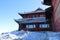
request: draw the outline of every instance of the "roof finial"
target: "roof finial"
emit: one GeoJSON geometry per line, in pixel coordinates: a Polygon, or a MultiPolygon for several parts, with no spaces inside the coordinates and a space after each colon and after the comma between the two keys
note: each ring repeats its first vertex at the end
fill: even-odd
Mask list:
{"type": "Polygon", "coordinates": [[[35,11],[43,10],[43,8],[42,10],[39,6],[35,11]]]}

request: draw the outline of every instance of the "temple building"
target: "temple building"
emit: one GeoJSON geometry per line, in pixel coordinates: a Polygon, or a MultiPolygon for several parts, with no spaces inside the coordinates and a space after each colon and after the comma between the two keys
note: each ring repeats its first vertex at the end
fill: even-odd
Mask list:
{"type": "Polygon", "coordinates": [[[50,6],[52,7],[47,8],[44,10],[40,8],[38,8],[34,11],[26,13],[19,13],[20,17],[21,15],[23,19],[19,19],[15,20],[19,25],[19,30],[23,30],[21,29],[25,30],[34,31],[60,31],[60,0],[43,0],[45,1],[41,4],[50,6]]]}
{"type": "Polygon", "coordinates": [[[52,7],[52,22],[53,30],[56,31],[60,31],[60,0],[44,0],[44,3],[43,4],[47,5],[51,5],[52,7]]]}
{"type": "Polygon", "coordinates": [[[40,8],[39,8],[34,11],[26,13],[19,13],[19,16],[20,14],[23,18],[24,19],[19,19],[15,20],[19,25],[19,30],[23,30],[22,29],[24,30],[35,31],[51,31],[52,30],[51,19],[52,18],[46,16],[50,16],[48,15],[50,14],[46,15],[46,11],[40,8]]]}
{"type": "Polygon", "coordinates": [[[44,10],[40,8],[38,8],[34,11],[25,13],[17,13],[21,16],[22,16],[23,19],[19,19],[15,20],[19,25],[19,29],[17,30],[23,30],[36,31],[53,31],[53,24],[52,26],[53,20],[52,21],[53,18],[52,13],[53,9],[52,4],[51,6],[51,1],[48,1],[44,0],[44,3],[42,4],[46,5],[50,5],[51,7],[48,8],[44,10]],[[47,4],[46,3],[47,1],[47,4]]]}

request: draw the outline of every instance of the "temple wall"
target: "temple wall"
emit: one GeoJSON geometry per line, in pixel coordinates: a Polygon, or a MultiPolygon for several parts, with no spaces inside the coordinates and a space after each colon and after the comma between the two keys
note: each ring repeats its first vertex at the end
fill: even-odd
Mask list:
{"type": "Polygon", "coordinates": [[[52,3],[52,4],[54,8],[53,12],[54,22],[54,30],[56,31],[60,31],[60,0],[53,0],[52,3]]]}
{"type": "Polygon", "coordinates": [[[23,16],[23,18],[32,18],[44,16],[46,15],[43,13],[39,14],[41,13],[37,14],[38,13],[35,14],[31,13],[33,14],[28,14],[23,16]]]}

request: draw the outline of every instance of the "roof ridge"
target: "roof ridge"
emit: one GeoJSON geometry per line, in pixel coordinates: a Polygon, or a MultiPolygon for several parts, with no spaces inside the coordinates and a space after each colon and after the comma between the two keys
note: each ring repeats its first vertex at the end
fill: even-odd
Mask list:
{"type": "Polygon", "coordinates": [[[44,10],[42,9],[40,7],[35,10],[35,11],[44,10]]]}

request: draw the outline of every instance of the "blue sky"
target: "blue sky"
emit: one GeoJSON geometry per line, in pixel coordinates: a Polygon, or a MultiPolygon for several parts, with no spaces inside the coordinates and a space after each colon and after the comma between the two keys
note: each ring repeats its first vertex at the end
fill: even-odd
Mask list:
{"type": "Polygon", "coordinates": [[[14,19],[18,19],[21,18],[18,14],[18,12],[28,12],[33,11],[40,7],[44,9],[46,7],[42,6],[41,1],[42,0],[0,0],[0,33],[3,32],[9,32],[15,30],[19,29],[18,28],[18,24],[14,21],[14,19]]]}

